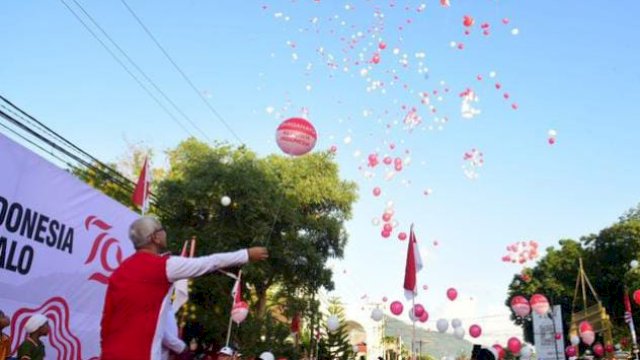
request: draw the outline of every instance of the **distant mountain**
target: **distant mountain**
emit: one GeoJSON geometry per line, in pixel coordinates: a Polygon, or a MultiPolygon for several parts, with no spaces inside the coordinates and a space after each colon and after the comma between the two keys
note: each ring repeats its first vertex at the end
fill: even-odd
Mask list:
{"type": "MultiPolygon", "coordinates": [[[[421,346],[421,354],[427,354],[438,360],[444,357],[457,357],[463,354],[468,358],[470,356],[473,344],[466,340],[460,340],[453,336],[450,328],[448,333],[443,334],[436,331],[427,331],[416,324],[416,343],[419,351],[421,346]],[[420,347],[420,340],[422,343],[420,347]]],[[[400,336],[405,347],[411,349],[412,325],[391,317],[385,315],[385,336],[390,336],[395,337],[400,336]]]]}

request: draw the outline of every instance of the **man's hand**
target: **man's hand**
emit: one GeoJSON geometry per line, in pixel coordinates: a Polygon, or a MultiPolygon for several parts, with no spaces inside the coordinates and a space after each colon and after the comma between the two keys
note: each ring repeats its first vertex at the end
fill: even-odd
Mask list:
{"type": "Polygon", "coordinates": [[[266,259],[269,257],[268,250],[264,247],[252,247],[248,249],[248,253],[249,261],[252,262],[261,261],[266,259]]]}

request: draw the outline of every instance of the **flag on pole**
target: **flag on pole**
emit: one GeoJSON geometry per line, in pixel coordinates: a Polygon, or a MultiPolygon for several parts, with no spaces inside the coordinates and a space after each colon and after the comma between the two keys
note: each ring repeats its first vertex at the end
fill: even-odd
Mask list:
{"type": "Polygon", "coordinates": [[[236,303],[242,302],[242,298],[241,279],[241,272],[239,272],[235,283],[232,290],[231,295],[233,299],[233,305],[238,304],[236,303]]]}
{"type": "Polygon", "coordinates": [[[624,297],[623,301],[624,301],[625,312],[624,317],[625,321],[628,325],[629,326],[632,339],[634,346],[637,344],[637,337],[631,309],[631,303],[629,297],[628,290],[625,289],[624,297]]]}
{"type": "Polygon", "coordinates": [[[151,180],[151,171],[150,173],[148,158],[146,157],[138,179],[136,186],[132,195],[132,200],[135,205],[141,208],[141,212],[143,215],[147,212],[149,204],[149,200],[151,180]]]}
{"type": "Polygon", "coordinates": [[[292,319],[290,328],[291,332],[292,333],[297,335],[299,333],[300,329],[300,317],[299,313],[296,313],[292,319]]]}
{"type": "MultiPolygon", "coordinates": [[[[187,303],[189,298],[188,289],[188,279],[182,279],[174,282],[174,298],[172,304],[172,308],[176,314],[182,306],[187,303]]],[[[186,240],[183,246],[181,254],[182,257],[188,257],[187,246],[188,240],[186,240]]],[[[194,240],[192,240],[191,247],[194,247],[194,240]]]]}
{"type": "Polygon", "coordinates": [[[404,287],[405,291],[405,297],[408,299],[413,299],[417,293],[417,273],[422,269],[423,265],[419,251],[416,237],[415,236],[412,223],[411,227],[409,240],[408,244],[406,265],[405,268],[404,287]]]}

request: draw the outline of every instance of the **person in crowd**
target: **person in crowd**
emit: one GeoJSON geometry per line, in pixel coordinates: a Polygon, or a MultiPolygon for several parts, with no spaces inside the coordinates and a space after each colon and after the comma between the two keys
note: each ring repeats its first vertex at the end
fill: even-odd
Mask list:
{"type": "Polygon", "coordinates": [[[171,311],[170,290],[173,283],[178,280],[192,278],[227,267],[240,265],[252,261],[260,261],[268,258],[268,250],[263,247],[254,247],[237,251],[192,258],[176,256],[161,256],[167,248],[167,234],[160,222],[153,217],[143,216],[133,222],[129,230],[129,237],[137,251],[122,262],[110,277],[106,294],[101,325],[101,360],[156,360],[161,359],[162,342],[166,321],[158,321],[166,318],[166,312],[171,311]]]}
{"type": "Polygon", "coordinates": [[[18,360],[43,360],[45,357],[45,347],[40,338],[49,334],[50,330],[47,318],[41,314],[33,314],[25,324],[25,329],[27,336],[24,342],[18,347],[18,360]]]}
{"type": "Polygon", "coordinates": [[[274,355],[270,352],[262,352],[258,358],[258,360],[275,360],[275,359],[274,355]]]}
{"type": "Polygon", "coordinates": [[[218,351],[218,355],[217,359],[220,360],[233,360],[235,356],[236,351],[235,353],[234,349],[228,346],[225,346],[218,351]]]}
{"type": "Polygon", "coordinates": [[[10,320],[8,316],[0,309],[0,360],[5,360],[9,358],[11,347],[11,337],[7,334],[4,333],[4,329],[10,325],[10,320]]]}

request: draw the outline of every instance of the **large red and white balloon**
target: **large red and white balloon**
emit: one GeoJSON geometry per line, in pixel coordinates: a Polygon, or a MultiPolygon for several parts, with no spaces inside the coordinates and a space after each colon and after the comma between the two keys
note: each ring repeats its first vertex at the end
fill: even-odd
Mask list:
{"type": "Polygon", "coordinates": [[[313,125],[307,120],[300,118],[290,118],[280,124],[276,132],[276,141],[280,149],[286,154],[296,156],[303,155],[311,151],[315,146],[317,139],[317,133],[313,125]]]}

